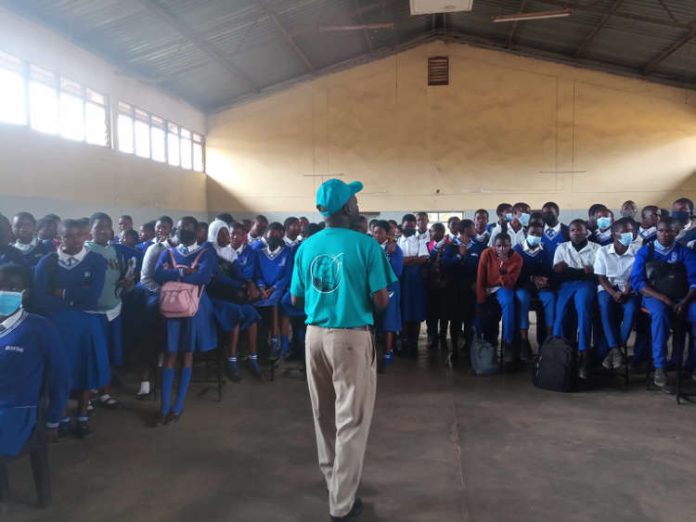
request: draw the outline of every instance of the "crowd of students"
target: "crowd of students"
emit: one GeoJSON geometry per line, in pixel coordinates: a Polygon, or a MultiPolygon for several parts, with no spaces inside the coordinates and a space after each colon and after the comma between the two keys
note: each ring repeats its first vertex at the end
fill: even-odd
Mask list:
{"type": "MultiPolygon", "coordinates": [[[[155,372],[159,372],[161,405],[157,424],[171,424],[183,414],[195,353],[223,347],[227,356],[226,373],[231,381],[241,381],[240,342],[247,343],[246,372],[260,379],[259,348],[268,348],[270,361],[284,358],[304,346],[304,312],[292,306],[289,288],[295,254],[302,240],[323,228],[303,217],[271,223],[263,216],[239,222],[222,213],[209,225],[187,216],[175,223],[167,215],[142,225],[137,233],[129,216],[120,216],[115,231],[111,217],[101,212],[85,219],[63,219],[51,214],[38,220],[24,211],[9,220],[0,214],[0,455],[17,454],[36,424],[40,395],[48,393],[51,405],[45,411],[49,437],[74,434],[82,438],[90,433],[89,412],[95,405],[113,409],[120,404],[110,389],[121,367],[136,367],[141,377],[137,398],[152,395],[155,372]],[[173,281],[199,287],[198,308],[188,317],[164,316],[160,309],[163,286],[173,281]],[[66,408],[71,395],[77,399],[77,408],[72,417],[66,408]]],[[[451,218],[447,224],[429,223],[427,213],[406,214],[400,222],[362,219],[359,230],[372,236],[382,247],[398,280],[389,287],[388,309],[375,315],[375,333],[382,348],[380,366],[384,371],[397,355],[417,358],[421,324],[426,321],[428,350],[443,349],[453,365],[477,334],[500,346],[507,365],[531,359],[530,311],[537,311],[537,345],[548,336],[561,336],[576,342],[580,356],[579,377],[588,379],[593,355],[609,370],[624,366],[626,347],[641,312],[650,316],[637,331],[632,364],[653,361],[655,385],[667,386],[667,369],[685,352],[685,337],[674,338],[671,361],[667,360],[667,342],[674,319],[680,318],[696,329],[696,226],[692,201],[680,197],[668,211],[651,205],[638,210],[631,200],[622,205],[619,219],[604,204],[593,205],[585,218],[561,224],[559,205],[549,201],[537,212],[525,203],[499,205],[493,223],[485,209],[476,210],[472,219],[451,218]],[[667,267],[682,290],[676,294],[656,281],[654,274],[667,267]]],[[[691,344],[685,366],[691,372],[696,365],[696,351],[691,344]]]]}

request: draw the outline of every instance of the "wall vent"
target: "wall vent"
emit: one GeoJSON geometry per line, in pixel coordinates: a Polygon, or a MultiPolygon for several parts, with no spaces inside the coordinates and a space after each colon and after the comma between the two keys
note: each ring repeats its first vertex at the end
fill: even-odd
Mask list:
{"type": "Polygon", "coordinates": [[[432,57],[428,59],[428,86],[438,86],[449,85],[449,58],[446,56],[441,56],[439,57],[432,57]]]}

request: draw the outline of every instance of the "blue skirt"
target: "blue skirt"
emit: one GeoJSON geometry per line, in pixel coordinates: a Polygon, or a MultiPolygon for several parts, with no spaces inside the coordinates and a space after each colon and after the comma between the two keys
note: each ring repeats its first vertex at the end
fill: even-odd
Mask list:
{"type": "Polygon", "coordinates": [[[25,408],[6,408],[0,409],[0,456],[14,456],[20,453],[24,446],[31,436],[36,423],[37,413],[37,409],[32,407],[25,408]]]}
{"type": "Polygon", "coordinates": [[[111,367],[116,367],[123,366],[124,362],[123,341],[123,328],[122,317],[121,315],[109,322],[105,314],[96,314],[100,317],[107,339],[109,360],[111,367]]]}
{"type": "Polygon", "coordinates": [[[190,318],[184,318],[166,319],[166,329],[167,339],[165,351],[169,353],[207,352],[213,350],[217,345],[217,333],[212,302],[204,291],[196,315],[190,318]]]}
{"type": "Polygon", "coordinates": [[[426,299],[426,288],[424,279],[422,273],[421,266],[417,265],[405,266],[401,280],[401,317],[403,322],[422,322],[427,318],[426,299]]]}
{"type": "Polygon", "coordinates": [[[92,314],[82,311],[69,309],[57,312],[51,318],[62,338],[71,369],[71,390],[78,390],[97,389],[107,385],[111,380],[107,338],[107,333],[104,327],[105,318],[98,314],[92,314]]]}
{"type": "Polygon", "coordinates": [[[378,314],[376,323],[377,331],[384,332],[400,332],[402,328],[401,313],[400,290],[400,285],[397,283],[389,287],[389,303],[386,309],[382,312],[378,314]]]}
{"type": "Polygon", "coordinates": [[[286,317],[293,318],[304,318],[305,314],[303,308],[296,307],[292,304],[290,291],[287,289],[280,302],[281,314],[286,317]]]}
{"type": "Polygon", "coordinates": [[[282,296],[286,289],[275,289],[268,299],[255,301],[253,305],[258,308],[267,307],[272,307],[277,306],[280,302],[282,296]]]}
{"type": "Polygon", "coordinates": [[[247,329],[252,325],[260,321],[261,317],[254,307],[250,305],[243,305],[220,299],[212,298],[213,309],[216,321],[221,330],[227,333],[232,332],[237,325],[243,331],[247,329]]]}

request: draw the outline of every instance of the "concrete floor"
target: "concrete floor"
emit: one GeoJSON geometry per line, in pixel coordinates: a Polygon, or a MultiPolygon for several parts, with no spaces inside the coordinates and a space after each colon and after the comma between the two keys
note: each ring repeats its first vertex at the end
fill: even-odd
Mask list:
{"type": "MultiPolygon", "coordinates": [[[[399,360],[379,379],[377,405],[360,493],[367,506],[361,521],[493,522],[558,521],[664,521],[687,522],[696,520],[694,493],[696,474],[696,405],[676,406],[672,395],[646,391],[641,381],[625,391],[619,381],[602,380],[591,392],[560,394],[533,389],[526,371],[503,376],[477,377],[446,368],[440,359],[423,357],[418,362],[399,360]]],[[[130,393],[122,392],[123,408],[115,412],[99,410],[93,420],[94,435],[85,442],[69,439],[52,446],[54,504],[47,512],[36,509],[28,459],[11,464],[10,471],[14,500],[0,518],[18,522],[173,521],[328,521],[327,496],[317,467],[313,431],[306,384],[294,376],[278,376],[274,383],[259,383],[247,378],[240,384],[226,383],[223,402],[217,404],[212,396],[197,397],[193,388],[184,418],[176,425],[154,429],[145,426],[157,403],[129,400],[130,393]]]]}

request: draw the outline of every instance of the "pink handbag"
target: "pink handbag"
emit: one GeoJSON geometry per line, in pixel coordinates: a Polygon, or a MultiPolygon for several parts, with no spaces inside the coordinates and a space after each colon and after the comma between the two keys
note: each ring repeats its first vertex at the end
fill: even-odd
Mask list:
{"type": "MultiPolygon", "coordinates": [[[[204,290],[204,286],[181,282],[171,281],[163,284],[160,291],[160,313],[167,318],[189,318],[195,316],[198,311],[201,297],[204,290]]],[[[172,261],[172,266],[176,269],[189,267],[177,265],[171,249],[168,250],[172,261]]],[[[195,269],[205,250],[201,248],[201,251],[196,258],[190,268],[195,269]]]]}

